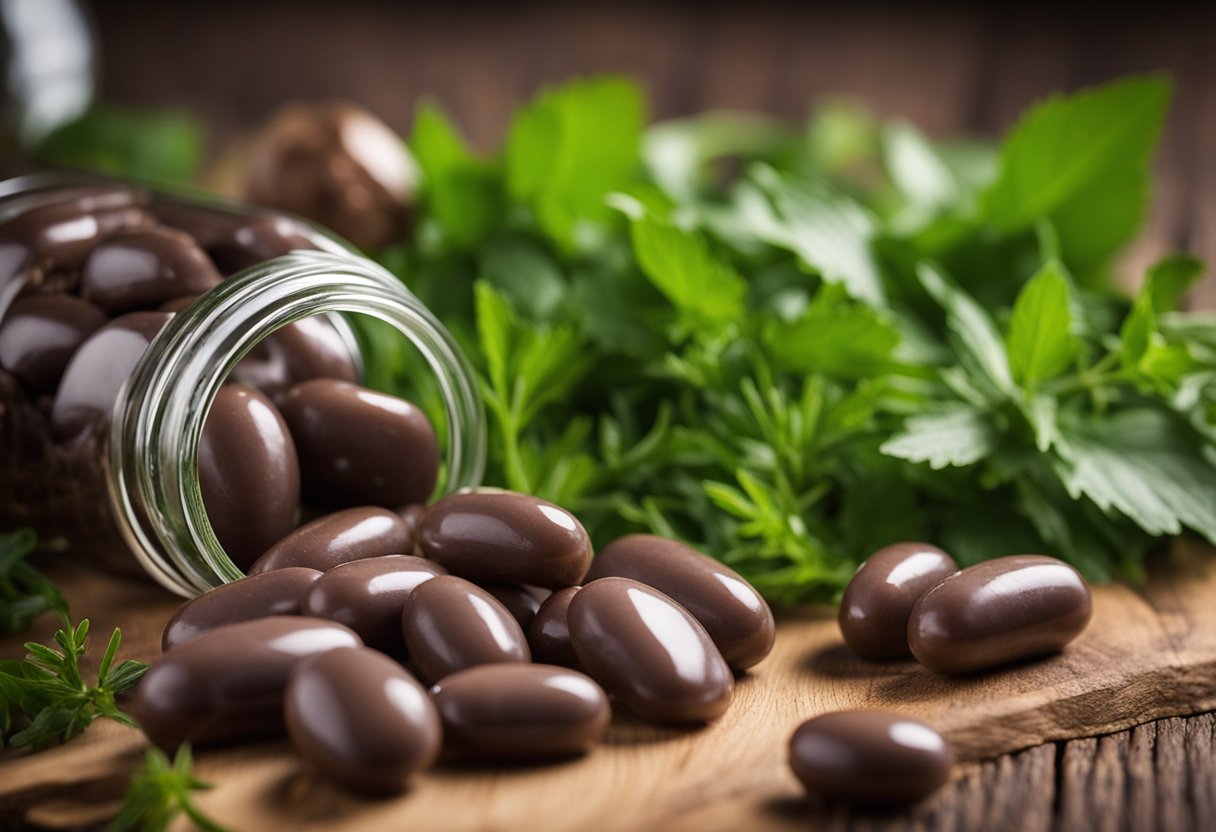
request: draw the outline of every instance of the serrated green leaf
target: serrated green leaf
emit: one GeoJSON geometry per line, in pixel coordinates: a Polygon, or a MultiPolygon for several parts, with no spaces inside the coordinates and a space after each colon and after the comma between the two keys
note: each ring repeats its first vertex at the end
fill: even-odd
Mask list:
{"type": "Polygon", "coordinates": [[[1003,393],[1012,393],[1014,389],[1013,376],[1003,343],[991,318],[970,296],[953,284],[939,271],[928,263],[921,263],[917,269],[918,278],[926,290],[945,310],[950,329],[957,337],[962,348],[977,368],[996,389],[1003,393]]]}
{"type": "Polygon", "coordinates": [[[816,372],[839,378],[854,379],[880,374],[890,366],[893,353],[900,341],[900,333],[894,324],[869,307],[847,301],[837,287],[825,286],[800,318],[790,323],[770,321],[764,330],[764,340],[778,369],[806,373],[816,372]]]}
{"type": "Polygon", "coordinates": [[[972,465],[982,460],[995,450],[998,433],[984,414],[970,407],[956,407],[940,412],[914,416],[907,420],[902,430],[879,447],[882,454],[916,463],[928,463],[931,469],[936,470],[951,466],[958,467],[972,465]]]}
{"type": "Polygon", "coordinates": [[[1014,304],[1007,341],[1009,362],[1015,378],[1027,388],[1032,388],[1061,374],[1068,368],[1077,353],[1078,343],[1072,331],[1068,282],[1059,263],[1052,261],[1047,264],[1023,287],[1014,304]]]}

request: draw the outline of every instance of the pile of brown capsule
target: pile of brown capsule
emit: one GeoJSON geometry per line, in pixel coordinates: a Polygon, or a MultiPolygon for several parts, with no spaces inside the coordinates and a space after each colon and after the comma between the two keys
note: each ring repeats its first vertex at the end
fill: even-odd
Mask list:
{"type": "Polygon", "coordinates": [[[484,490],[447,496],[426,508],[417,505],[395,512],[365,505],[324,516],[284,536],[252,564],[251,575],[186,602],[163,631],[164,652],[139,685],[133,712],[153,743],[170,749],[183,742],[212,743],[287,733],[301,756],[344,786],[363,792],[395,793],[445,751],[453,758],[486,761],[545,761],[583,755],[600,741],[611,722],[611,701],[648,722],[695,725],[721,717],[731,702],[735,672],[753,666],[771,651],[775,633],[773,615],[761,596],[732,570],[683,544],[650,535],[627,536],[604,547],[595,558],[584,526],[569,511],[541,499],[508,491],[484,490]]]}
{"type": "MultiPolygon", "coordinates": [[[[934,545],[907,542],[881,548],[860,566],[844,593],[837,618],[845,643],[861,658],[875,662],[913,657],[932,672],[954,675],[971,674],[1059,652],[1086,628],[1092,613],[1091,593],[1085,579],[1069,565],[1052,557],[1021,555],[990,560],[960,571],[953,557],[934,545]]],[[[802,723],[789,742],[790,767],[809,791],[826,798],[877,803],[905,802],[924,798],[948,781],[953,756],[949,744],[931,727],[906,716],[879,711],[851,711],[823,715],[802,723]]]]}

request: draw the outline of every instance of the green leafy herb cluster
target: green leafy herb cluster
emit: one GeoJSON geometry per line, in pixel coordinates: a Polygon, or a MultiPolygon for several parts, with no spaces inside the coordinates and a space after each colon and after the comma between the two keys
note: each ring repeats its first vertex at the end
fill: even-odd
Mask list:
{"type": "MultiPolygon", "coordinates": [[[[1216,319],[1173,311],[1203,266],[1180,254],[1154,265],[1135,300],[1111,288],[1111,262],[1140,225],[1150,195],[1149,163],[1168,104],[1169,81],[1150,75],[1051,99],[1030,110],[1001,145],[931,142],[907,123],[878,124],[848,105],[826,104],[801,128],[755,116],[715,113],[644,128],[644,103],[634,84],[618,78],[591,78],[546,91],[516,113],[501,153],[478,156],[435,105],[421,106],[409,144],[426,176],[416,239],[381,257],[456,334],[479,369],[491,427],[489,483],[539,494],[577,511],[600,543],[624,532],[647,529],[688,539],[741,571],[773,599],[791,602],[834,596],[869,551],[901,538],[938,540],[966,563],[1014,552],[1043,551],[1069,559],[1093,579],[1138,575],[1143,557],[1160,537],[1188,529],[1216,542],[1216,319]]],[[[373,378],[433,408],[438,400],[421,369],[372,332],[373,378]]]]}
{"type": "Polygon", "coordinates": [[[121,632],[115,629],[102,656],[95,684],[86,682],[79,668],[79,660],[85,654],[90,620],[84,619],[75,627],[67,624],[54,635],[59,650],[33,642],[26,643],[27,657],[23,660],[0,660],[0,743],[15,747],[30,746],[37,749],[78,737],[97,717],[106,717],[136,728],[133,721],[116,705],[116,696],[132,688],[147,669],[147,664],[129,660],[114,664],[121,641],[121,632]]]}
{"type": "Polygon", "coordinates": [[[179,815],[184,814],[197,828],[206,832],[224,832],[224,828],[204,814],[194,803],[193,792],[212,788],[193,776],[193,759],[190,745],[179,746],[172,762],[160,749],[152,748],[147,752],[143,766],[134,776],[121,808],[108,827],[109,832],[128,832],[133,829],[142,832],[164,832],[179,815]]]}
{"type": "Polygon", "coordinates": [[[36,534],[30,529],[22,529],[12,532],[0,533],[0,634],[23,631],[38,616],[44,612],[53,610],[66,618],[68,614],[67,603],[60,591],[27,560],[34,551],[37,543],[36,534]]]}

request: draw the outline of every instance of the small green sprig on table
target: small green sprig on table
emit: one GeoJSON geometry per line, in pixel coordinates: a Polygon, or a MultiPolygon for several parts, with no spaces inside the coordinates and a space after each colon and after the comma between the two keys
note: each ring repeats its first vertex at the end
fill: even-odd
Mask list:
{"type": "Polygon", "coordinates": [[[0,634],[19,632],[27,628],[34,619],[45,612],[54,611],[66,618],[68,612],[66,601],[58,589],[27,559],[35,550],[38,541],[32,529],[20,529],[12,532],[0,533],[0,634]]]}
{"type": "Polygon", "coordinates": [[[193,757],[189,744],[179,747],[172,762],[161,749],[152,748],[147,753],[142,767],[134,776],[121,808],[108,827],[109,832],[162,832],[168,828],[174,819],[183,814],[199,829],[205,832],[226,832],[225,828],[206,816],[194,803],[193,793],[212,788],[209,784],[199,781],[193,774],[193,757]]]}

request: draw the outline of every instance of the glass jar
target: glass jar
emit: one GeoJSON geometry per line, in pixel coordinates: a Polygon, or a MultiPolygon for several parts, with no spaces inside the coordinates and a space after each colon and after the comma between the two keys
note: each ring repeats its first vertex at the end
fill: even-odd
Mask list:
{"type": "MultiPolygon", "coordinates": [[[[485,456],[484,416],[474,374],[448,331],[397,278],[337,238],[305,221],[218,199],[121,186],[75,176],[40,174],[0,183],[0,232],[25,212],[60,202],[75,189],[127,190],[141,209],[167,226],[238,230],[255,221],[275,223],[273,246],[295,250],[240,269],[172,315],[143,352],[119,390],[107,425],[66,445],[56,442],[47,424],[48,401],[26,400],[11,376],[0,373],[0,528],[32,524],[45,538],[64,538],[73,554],[129,570],[135,563],[165,587],[187,598],[243,575],[217,540],[204,507],[198,471],[198,446],[209,407],[229,373],[275,330],[315,316],[326,316],[361,374],[364,356],[345,315],[365,315],[389,325],[412,343],[433,374],[443,402],[446,466],[439,490],[449,492],[479,484],[485,456]]],[[[14,298],[53,290],[56,272],[48,267],[39,276],[43,286],[29,286],[31,272],[21,270],[33,255],[0,234],[0,324],[14,298]]],[[[266,240],[250,240],[246,258],[267,250],[266,240]]],[[[194,236],[202,244],[206,230],[194,236]]]]}

